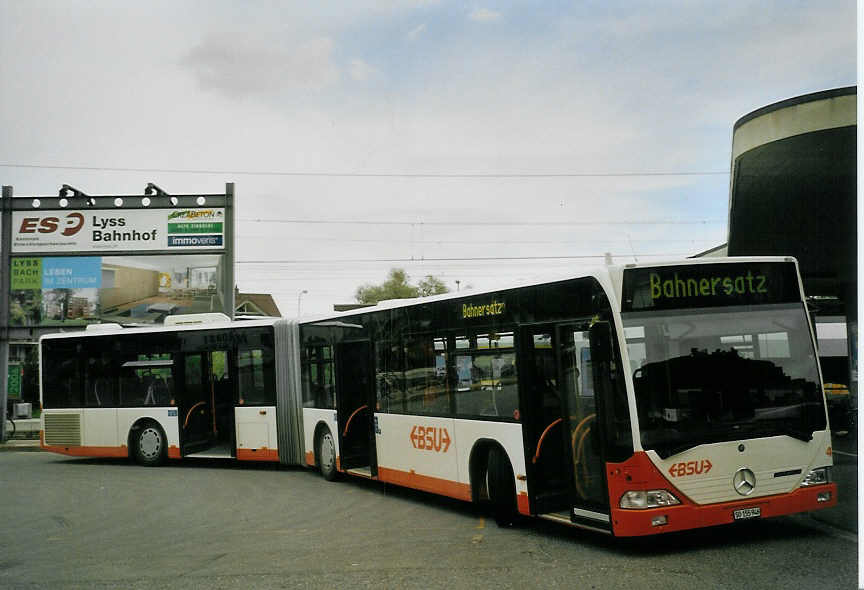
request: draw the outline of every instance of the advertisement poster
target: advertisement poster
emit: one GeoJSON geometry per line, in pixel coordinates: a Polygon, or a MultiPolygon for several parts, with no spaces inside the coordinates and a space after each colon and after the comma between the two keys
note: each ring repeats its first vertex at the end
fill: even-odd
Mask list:
{"type": "Polygon", "coordinates": [[[64,253],[100,251],[139,251],[172,250],[183,251],[222,250],[224,246],[224,222],[225,210],[221,208],[177,208],[179,209],[81,211],[77,210],[13,211],[12,228],[12,253],[64,253]]]}
{"type": "Polygon", "coordinates": [[[161,323],[168,314],[222,311],[222,298],[218,288],[221,272],[219,255],[185,255],[179,256],[117,256],[17,257],[12,259],[11,277],[10,326],[69,326],[103,322],[130,324],[161,323]]]}

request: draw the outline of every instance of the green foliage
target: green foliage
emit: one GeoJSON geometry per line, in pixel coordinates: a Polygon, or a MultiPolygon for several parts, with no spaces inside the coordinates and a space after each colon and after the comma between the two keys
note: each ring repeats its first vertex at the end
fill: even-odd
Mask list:
{"type": "Polygon", "coordinates": [[[403,269],[391,269],[387,280],[379,285],[366,284],[358,287],[355,293],[355,298],[359,303],[374,304],[382,300],[422,297],[449,292],[448,287],[438,278],[430,275],[421,280],[416,286],[409,283],[409,277],[403,269]]]}
{"type": "Polygon", "coordinates": [[[449,289],[443,281],[436,277],[431,275],[428,275],[418,283],[419,296],[423,297],[445,293],[449,292],[449,289]]]}

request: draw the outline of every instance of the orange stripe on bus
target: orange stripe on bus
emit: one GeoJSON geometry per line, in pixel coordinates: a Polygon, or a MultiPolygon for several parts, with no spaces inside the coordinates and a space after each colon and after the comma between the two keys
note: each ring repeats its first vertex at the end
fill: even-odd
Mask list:
{"type": "Polygon", "coordinates": [[[40,447],[46,451],[72,456],[83,457],[129,458],[129,454],[126,446],[114,447],[90,446],[72,446],[66,447],[45,445],[43,440],[40,447]]]}
{"type": "Polygon", "coordinates": [[[181,459],[181,454],[180,450],[176,445],[171,445],[168,449],[167,454],[170,459],[181,459]]]}
{"type": "Polygon", "coordinates": [[[237,449],[237,459],[245,461],[279,461],[278,450],[274,449],[270,449],[266,447],[255,449],[237,449]]]}
{"type": "Polygon", "coordinates": [[[462,500],[471,501],[471,489],[469,484],[409,472],[386,468],[378,467],[378,479],[384,482],[426,491],[462,500]]]}
{"type": "Polygon", "coordinates": [[[305,456],[306,458],[306,464],[309,466],[315,466],[315,461],[314,452],[310,451],[307,451],[305,456]]]}

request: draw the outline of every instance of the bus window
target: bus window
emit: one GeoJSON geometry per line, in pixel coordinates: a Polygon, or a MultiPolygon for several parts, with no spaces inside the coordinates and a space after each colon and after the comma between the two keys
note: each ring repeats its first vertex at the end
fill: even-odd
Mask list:
{"type": "Polygon", "coordinates": [[[115,391],[116,380],[112,362],[111,352],[102,352],[89,355],[86,362],[84,396],[85,406],[90,407],[112,407],[116,406],[115,391]]]}
{"type": "Polygon", "coordinates": [[[450,413],[450,405],[446,385],[446,369],[442,373],[441,368],[446,366],[446,352],[443,338],[433,338],[429,336],[416,336],[406,342],[404,379],[406,399],[406,411],[410,413],[434,415],[446,415],[450,413]]]}
{"type": "Polygon", "coordinates": [[[404,413],[405,409],[404,404],[405,400],[403,374],[400,369],[399,344],[389,341],[375,343],[375,362],[377,410],[382,412],[397,413],[404,413]]]}
{"type": "MultiPolygon", "coordinates": [[[[456,354],[455,358],[456,374],[456,414],[464,416],[490,416],[512,418],[518,406],[518,393],[516,359],[513,332],[498,334],[481,334],[477,336],[475,348],[456,354]]],[[[465,341],[469,339],[456,338],[456,342],[465,341]]]]}
{"type": "Polygon", "coordinates": [[[171,353],[146,355],[140,354],[129,360],[121,361],[120,370],[120,406],[164,406],[171,405],[174,399],[172,370],[173,362],[171,353]]]}
{"type": "Polygon", "coordinates": [[[47,344],[43,356],[43,404],[45,408],[74,408],[83,406],[81,386],[81,372],[79,364],[80,345],[72,341],[65,342],[59,339],[58,341],[47,344]]]}
{"type": "Polygon", "coordinates": [[[275,381],[272,349],[253,349],[251,350],[238,350],[239,405],[275,405],[275,381]]]}
{"type": "Polygon", "coordinates": [[[304,363],[302,368],[303,376],[303,398],[305,407],[310,407],[331,409],[335,407],[333,360],[332,347],[328,345],[311,345],[306,347],[304,357],[304,363]]]}

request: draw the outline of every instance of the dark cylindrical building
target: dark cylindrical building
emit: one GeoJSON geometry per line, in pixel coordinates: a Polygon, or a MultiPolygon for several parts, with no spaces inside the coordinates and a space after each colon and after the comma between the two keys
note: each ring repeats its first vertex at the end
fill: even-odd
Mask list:
{"type": "Polygon", "coordinates": [[[827,391],[830,405],[856,407],[857,359],[855,336],[857,332],[856,137],[856,87],[847,87],[795,97],[758,109],[735,122],[733,134],[729,213],[728,255],[732,256],[755,255],[792,255],[798,259],[808,300],[817,317],[817,329],[820,333],[820,354],[827,391]],[[846,343],[839,347],[837,335],[844,323],[847,331],[846,343]],[[842,400],[844,386],[847,392],[844,404],[834,403],[842,400]]]}

